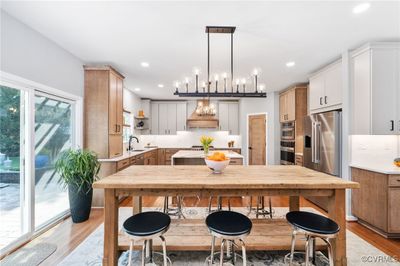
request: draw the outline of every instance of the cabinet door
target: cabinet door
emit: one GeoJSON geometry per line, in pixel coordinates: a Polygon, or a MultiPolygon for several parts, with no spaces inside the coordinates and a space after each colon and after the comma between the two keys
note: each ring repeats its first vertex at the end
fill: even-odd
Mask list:
{"type": "Polygon", "coordinates": [[[150,134],[155,135],[159,134],[159,104],[157,103],[151,103],[151,114],[150,118],[151,122],[150,134]]]}
{"type": "Polygon", "coordinates": [[[296,111],[295,113],[296,107],[296,91],[295,89],[291,89],[291,90],[287,92],[286,97],[286,115],[287,113],[286,120],[289,121],[294,121],[296,118],[296,111]]]}
{"type": "Polygon", "coordinates": [[[187,105],[185,101],[184,103],[177,103],[177,131],[185,131],[186,129],[187,110],[187,105]]]}
{"type": "Polygon", "coordinates": [[[332,66],[324,72],[325,80],[325,89],[324,87],[325,94],[320,96],[323,96],[323,103],[324,107],[333,106],[342,104],[342,66],[341,62],[339,62],[332,66]]]}
{"type": "Polygon", "coordinates": [[[371,134],[371,77],[370,79],[371,71],[371,67],[370,52],[366,51],[360,54],[359,54],[352,59],[352,73],[353,77],[352,80],[353,84],[352,101],[352,134],[357,135],[367,134],[371,134]]]}
{"type": "Polygon", "coordinates": [[[400,199],[400,187],[396,188],[389,188],[388,199],[388,205],[389,203],[388,212],[389,210],[388,219],[389,219],[388,224],[388,229],[389,233],[400,233],[400,203],[399,205],[400,199]]]}
{"type": "Polygon", "coordinates": [[[168,103],[168,134],[174,135],[175,133],[176,135],[177,127],[177,104],[175,103],[168,103]]]}
{"type": "Polygon", "coordinates": [[[116,118],[117,130],[117,134],[118,134],[122,135],[123,127],[123,81],[121,78],[117,77],[116,83],[117,81],[116,96],[116,118]]]}
{"type": "Polygon", "coordinates": [[[372,85],[372,92],[371,96],[372,106],[371,114],[372,118],[372,135],[381,135],[398,134],[395,129],[397,108],[399,104],[396,100],[398,85],[398,72],[397,51],[394,49],[372,49],[372,75],[371,79],[372,85]]]}
{"type": "Polygon", "coordinates": [[[109,134],[117,134],[118,130],[117,117],[117,78],[114,74],[110,73],[109,78],[109,114],[108,112],[109,119],[108,117],[109,123],[109,134]]]}
{"type": "Polygon", "coordinates": [[[316,76],[310,78],[309,91],[309,100],[310,98],[309,104],[310,110],[315,110],[323,107],[324,84],[324,77],[321,73],[316,76]]]}
{"type": "Polygon", "coordinates": [[[286,93],[284,93],[280,95],[279,100],[279,106],[280,118],[280,122],[284,122],[286,117],[286,93]]]}
{"type": "Polygon", "coordinates": [[[219,105],[219,111],[218,109],[219,117],[219,130],[226,131],[230,130],[229,129],[229,103],[225,102],[220,102],[219,105]]]}
{"type": "Polygon", "coordinates": [[[158,124],[158,134],[163,135],[169,134],[168,133],[168,104],[166,103],[160,103],[159,106],[158,119],[159,117],[158,124]]]}
{"type": "Polygon", "coordinates": [[[109,135],[109,158],[113,158],[115,157],[122,156],[123,152],[123,142],[122,135],[112,134],[114,135],[109,135]]]}
{"type": "Polygon", "coordinates": [[[238,103],[230,103],[229,106],[229,122],[228,120],[229,128],[229,134],[232,135],[238,135],[239,133],[239,107],[238,103]]]}

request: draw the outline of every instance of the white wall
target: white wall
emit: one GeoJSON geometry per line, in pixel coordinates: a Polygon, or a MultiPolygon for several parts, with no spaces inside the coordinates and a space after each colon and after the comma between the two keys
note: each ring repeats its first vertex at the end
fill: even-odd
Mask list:
{"type": "Polygon", "coordinates": [[[279,126],[279,93],[268,93],[266,98],[262,99],[254,98],[243,98],[240,100],[239,115],[239,121],[240,131],[242,139],[242,154],[247,158],[248,147],[247,142],[248,142],[247,129],[247,118],[248,114],[263,113],[267,113],[267,162],[269,165],[278,164],[280,163],[279,142],[280,137],[279,126]]]}
{"type": "Polygon", "coordinates": [[[84,74],[81,60],[77,58],[50,40],[14,18],[2,10],[0,10],[1,14],[1,47],[0,70],[39,83],[79,96],[83,96],[84,80],[84,74]]]}

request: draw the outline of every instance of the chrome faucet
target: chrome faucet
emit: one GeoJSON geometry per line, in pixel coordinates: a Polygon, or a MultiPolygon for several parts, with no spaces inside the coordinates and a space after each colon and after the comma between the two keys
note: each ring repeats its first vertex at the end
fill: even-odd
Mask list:
{"type": "Polygon", "coordinates": [[[139,143],[139,139],[136,137],[132,135],[129,137],[128,151],[129,151],[133,150],[132,143],[132,139],[135,139],[137,143],[139,143]]]}

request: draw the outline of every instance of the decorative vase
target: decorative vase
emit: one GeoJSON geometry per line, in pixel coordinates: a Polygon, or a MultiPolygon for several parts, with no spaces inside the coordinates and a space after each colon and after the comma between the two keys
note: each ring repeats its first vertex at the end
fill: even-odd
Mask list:
{"type": "Polygon", "coordinates": [[[203,146],[205,156],[206,155],[207,156],[209,152],[209,146],[203,146]]]}

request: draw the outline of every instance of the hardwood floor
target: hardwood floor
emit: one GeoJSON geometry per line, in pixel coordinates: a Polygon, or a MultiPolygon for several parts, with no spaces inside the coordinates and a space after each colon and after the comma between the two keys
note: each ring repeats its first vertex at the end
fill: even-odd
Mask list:
{"type": "MultiPolygon", "coordinates": [[[[74,224],[70,218],[65,220],[32,241],[33,242],[45,242],[58,244],[57,250],[40,265],[55,265],[60,262],[70,253],[87,237],[103,222],[103,209],[92,209],[90,219],[86,222],[78,224],[74,224]]],[[[389,255],[398,259],[400,258],[400,239],[387,239],[365,227],[360,225],[356,222],[347,222],[347,228],[354,233],[371,244],[389,255]]],[[[143,200],[143,207],[162,206],[163,202],[163,197],[145,197],[143,200]]],[[[289,203],[288,197],[272,197],[272,205],[275,207],[287,207],[289,203]]],[[[244,201],[239,197],[231,199],[231,205],[235,207],[247,206],[247,202],[244,201]]],[[[301,198],[300,203],[300,207],[313,207],[322,212],[324,211],[305,199],[301,198]]],[[[197,206],[204,207],[208,206],[208,198],[203,198],[197,206]]],[[[121,204],[121,206],[132,206],[131,199],[127,197],[121,204]]],[[[193,205],[197,200],[188,198],[184,200],[187,206],[193,205]]]]}

